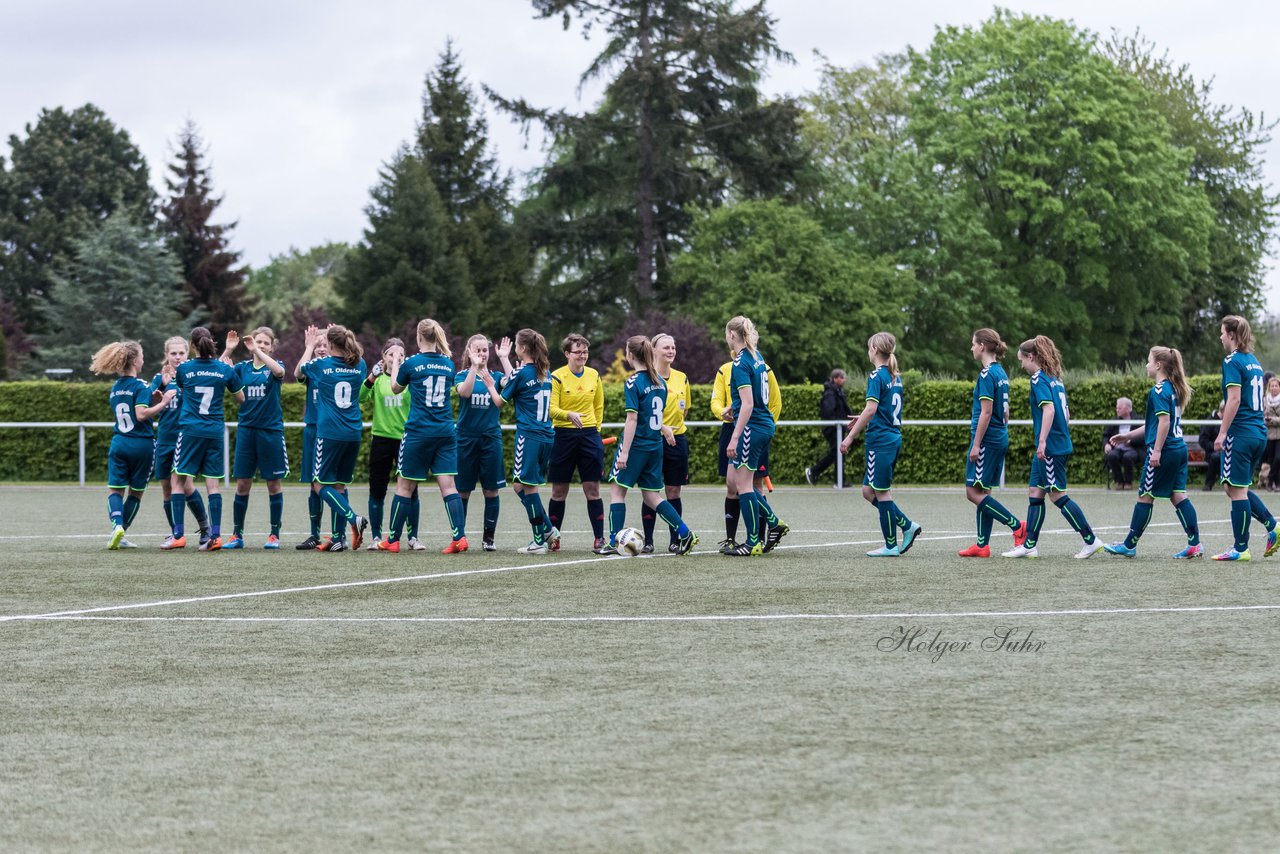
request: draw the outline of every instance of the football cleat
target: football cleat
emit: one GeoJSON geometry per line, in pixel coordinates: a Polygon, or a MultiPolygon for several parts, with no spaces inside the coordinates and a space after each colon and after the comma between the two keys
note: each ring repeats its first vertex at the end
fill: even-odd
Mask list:
{"type": "Polygon", "coordinates": [[[668,548],[668,552],[675,554],[680,554],[680,542],[677,537],[677,540],[670,542],[668,548]]]}
{"type": "Polygon", "coordinates": [[[1002,553],[1002,556],[1006,558],[1038,558],[1038,548],[1035,546],[1029,548],[1024,545],[1020,545],[1009,551],[1002,553]]]}
{"type": "Polygon", "coordinates": [[[733,548],[727,548],[721,553],[727,556],[742,557],[759,556],[763,554],[763,546],[759,543],[752,545],[746,543],[736,544],[733,548]]]}
{"type": "Polygon", "coordinates": [[[1264,553],[1264,557],[1269,557],[1275,554],[1280,547],[1280,531],[1273,529],[1267,533],[1266,547],[1264,553]]]}
{"type": "Polygon", "coordinates": [[[177,537],[170,535],[161,543],[160,548],[163,550],[172,550],[185,548],[186,544],[186,540],[185,536],[177,537]]]}
{"type": "Polygon", "coordinates": [[[1028,534],[1028,527],[1026,522],[1024,519],[1013,532],[1013,539],[1015,546],[1022,546],[1026,541],[1028,534]]]}
{"type": "Polygon", "coordinates": [[[400,541],[379,540],[370,548],[375,548],[380,551],[396,554],[400,553],[400,541]]]}
{"type": "Polygon", "coordinates": [[[691,531],[685,536],[680,538],[676,545],[677,549],[676,553],[680,555],[687,555],[698,542],[698,537],[691,531]]]}
{"type": "Polygon", "coordinates": [[[991,555],[990,545],[982,546],[975,544],[957,552],[960,557],[977,558],[989,558],[991,555]]]}
{"type": "Polygon", "coordinates": [[[469,547],[468,541],[465,537],[461,537],[453,541],[441,551],[442,554],[459,554],[467,551],[469,547]]]}
{"type": "Polygon", "coordinates": [[[295,550],[316,550],[321,544],[319,537],[315,536],[309,536],[307,539],[295,546],[295,550]]]}
{"type": "Polygon", "coordinates": [[[763,547],[763,551],[766,553],[771,551],[776,547],[783,537],[790,533],[790,527],[784,522],[780,521],[777,525],[769,529],[766,535],[763,547]]]}
{"type": "Polygon", "coordinates": [[[1104,546],[1101,541],[1095,538],[1092,543],[1086,543],[1082,545],[1081,550],[1074,555],[1074,559],[1088,559],[1098,552],[1102,550],[1104,546]]]}
{"type": "Polygon", "coordinates": [[[1135,557],[1137,553],[1136,548],[1130,548],[1125,546],[1123,542],[1113,544],[1105,545],[1104,550],[1109,554],[1131,558],[1135,557]]]}
{"type": "MultiPolygon", "coordinates": [[[[604,550],[608,544],[604,538],[595,538],[592,549],[593,553],[598,555],[607,553],[604,550]]],[[[616,553],[616,548],[615,551],[611,553],[616,553]]]]}
{"type": "Polygon", "coordinates": [[[322,552],[327,551],[331,548],[331,546],[334,541],[332,537],[327,537],[316,545],[315,549],[322,552]]]}
{"type": "Polygon", "coordinates": [[[1175,559],[1191,559],[1203,557],[1204,553],[1202,545],[1197,544],[1195,545],[1189,545],[1184,549],[1172,556],[1175,559]]]}
{"type": "Polygon", "coordinates": [[[244,547],[243,537],[234,535],[221,546],[224,549],[230,550],[243,549],[244,547]]]}
{"type": "Polygon", "coordinates": [[[815,485],[816,481],[811,467],[806,467],[804,473],[808,484],[811,486],[815,485]]]}
{"type": "Polygon", "coordinates": [[[198,551],[219,551],[222,547],[222,542],[220,537],[210,537],[210,538],[202,542],[199,547],[198,551]]]}
{"type": "Polygon", "coordinates": [[[495,542],[492,540],[482,540],[482,546],[483,550],[487,552],[496,552],[497,548],[495,542]]]}
{"type": "Polygon", "coordinates": [[[121,541],[124,539],[125,530],[122,525],[114,525],[108,546],[108,550],[119,550],[121,541]]]}
{"type": "Polygon", "coordinates": [[[654,546],[652,542],[646,542],[642,547],[640,554],[654,554],[654,546]]]}
{"type": "Polygon", "coordinates": [[[548,542],[548,547],[551,552],[559,552],[560,550],[561,544],[559,539],[555,539],[554,541],[550,540],[548,542]]]}
{"type": "Polygon", "coordinates": [[[427,550],[428,546],[415,536],[408,538],[408,547],[414,551],[423,551],[427,550]]]}
{"type": "Polygon", "coordinates": [[[903,532],[901,544],[899,548],[899,554],[904,554],[911,548],[918,536],[924,532],[923,526],[916,522],[912,522],[910,526],[903,532]]]}
{"type": "Polygon", "coordinates": [[[333,539],[328,543],[328,547],[324,551],[331,553],[346,551],[348,548],[346,541],[342,539],[333,539]]]}
{"type": "Polygon", "coordinates": [[[368,545],[365,546],[365,550],[372,551],[376,551],[380,549],[380,544],[384,539],[379,535],[374,535],[368,545]]]}
{"type": "Polygon", "coordinates": [[[1231,548],[1224,552],[1213,556],[1212,560],[1219,561],[1251,561],[1251,555],[1248,549],[1239,551],[1234,548],[1231,548]]]}
{"type": "Polygon", "coordinates": [[[722,554],[726,554],[737,547],[738,543],[731,538],[727,538],[720,541],[717,546],[717,550],[722,554]]]}
{"type": "Polygon", "coordinates": [[[119,549],[136,549],[140,547],[137,544],[133,543],[127,539],[122,539],[119,544],[119,549]]]}
{"type": "Polygon", "coordinates": [[[358,551],[364,539],[364,535],[368,525],[368,520],[362,516],[356,515],[354,519],[350,522],[351,536],[351,541],[350,548],[358,551]]]}
{"type": "Polygon", "coordinates": [[[899,546],[886,546],[879,549],[866,552],[866,556],[871,557],[895,557],[900,556],[901,552],[899,546]]]}
{"type": "Polygon", "coordinates": [[[549,547],[547,543],[543,542],[539,542],[535,539],[530,541],[527,545],[517,550],[518,553],[527,554],[544,555],[549,552],[549,547]]]}
{"type": "Polygon", "coordinates": [[[551,551],[559,551],[561,536],[560,530],[556,526],[552,526],[546,538],[546,543],[551,551]]]}
{"type": "Polygon", "coordinates": [[[279,550],[281,546],[279,538],[277,535],[271,534],[264,543],[263,548],[267,550],[279,550]]]}

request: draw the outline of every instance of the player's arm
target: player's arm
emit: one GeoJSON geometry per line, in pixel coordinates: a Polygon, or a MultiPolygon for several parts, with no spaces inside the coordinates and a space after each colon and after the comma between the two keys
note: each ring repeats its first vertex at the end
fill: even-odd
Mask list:
{"type": "Polygon", "coordinates": [[[604,392],[602,379],[597,373],[594,405],[595,423],[598,430],[603,423],[604,403],[604,392]]]}
{"type": "Polygon", "coordinates": [[[772,369],[769,369],[767,375],[770,396],[768,406],[771,415],[776,423],[780,418],[783,404],[781,388],[772,369]]]}
{"type": "Polygon", "coordinates": [[[722,369],[716,373],[710,407],[715,419],[723,421],[728,420],[725,416],[730,401],[727,372],[722,369]]]}
{"type": "Polygon", "coordinates": [[[231,355],[239,344],[239,338],[238,334],[235,330],[231,330],[227,334],[224,351],[219,358],[220,361],[229,366],[234,366],[231,355]]]}
{"type": "MultiPolygon", "coordinates": [[[[479,378],[479,368],[474,362],[469,365],[467,370],[462,379],[456,383],[457,392],[461,398],[469,397],[474,393],[476,380],[479,378]]],[[[487,369],[483,373],[488,374],[487,369]]]]}
{"type": "Polygon", "coordinates": [[[615,467],[619,470],[625,469],[631,446],[635,436],[638,422],[638,413],[641,401],[633,381],[629,381],[624,392],[624,401],[625,413],[624,430],[620,445],[615,457],[615,467]]]}
{"type": "Polygon", "coordinates": [[[306,383],[305,374],[305,366],[313,359],[315,346],[318,342],[318,338],[319,330],[314,326],[309,326],[304,334],[305,347],[298,363],[295,367],[295,381],[306,383]]]}
{"type": "Polygon", "coordinates": [[[1055,419],[1055,410],[1051,400],[1041,400],[1039,404],[1041,408],[1042,417],[1040,433],[1037,439],[1037,445],[1036,456],[1042,460],[1048,460],[1046,451],[1048,438],[1055,419]]]}
{"type": "Polygon", "coordinates": [[[993,411],[993,399],[989,397],[980,397],[980,412],[969,454],[970,461],[976,462],[979,456],[980,449],[991,420],[993,411]]]}
{"type": "MultiPolygon", "coordinates": [[[[135,412],[138,419],[143,421],[150,420],[162,412],[177,393],[177,389],[171,388],[163,394],[158,402],[149,405],[139,402],[135,403],[135,412]]],[[[151,397],[151,388],[149,385],[144,391],[143,389],[135,400],[139,401],[151,397]]]]}
{"type": "Polygon", "coordinates": [[[745,384],[738,387],[740,404],[734,424],[734,429],[727,447],[726,453],[729,458],[737,458],[737,443],[754,409],[754,396],[750,383],[745,384]]]}
{"type": "Polygon", "coordinates": [[[842,451],[847,453],[850,448],[855,437],[864,429],[878,410],[879,402],[877,398],[868,396],[864,408],[849,425],[849,431],[841,444],[842,451]]]}
{"type": "Polygon", "coordinates": [[[1218,436],[1214,444],[1214,450],[1221,452],[1233,421],[1239,410],[1241,399],[1241,385],[1229,384],[1226,389],[1225,396],[1225,403],[1221,411],[1221,423],[1218,436]]]}
{"type": "Polygon", "coordinates": [[[493,379],[491,372],[486,369],[481,372],[480,378],[489,394],[492,404],[500,409],[507,401],[502,392],[498,388],[493,379]]]}
{"type": "Polygon", "coordinates": [[[1160,467],[1162,449],[1169,433],[1171,424],[1170,413],[1160,411],[1157,415],[1157,432],[1153,446],[1148,454],[1148,462],[1153,467],[1160,467]]]}
{"type": "Polygon", "coordinates": [[[389,375],[391,382],[391,389],[393,394],[401,394],[408,386],[410,381],[409,374],[405,366],[405,360],[394,360],[390,366],[389,375]]]}

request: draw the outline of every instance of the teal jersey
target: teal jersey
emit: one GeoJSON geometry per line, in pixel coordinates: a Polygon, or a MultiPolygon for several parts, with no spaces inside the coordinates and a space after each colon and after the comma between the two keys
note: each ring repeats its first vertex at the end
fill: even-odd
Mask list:
{"type": "Polygon", "coordinates": [[[283,429],[283,419],[280,395],[282,379],[273,375],[267,366],[255,367],[253,360],[245,360],[233,366],[244,387],[245,399],[239,410],[238,422],[240,426],[262,429],[283,429]]]}
{"type": "Polygon", "coordinates": [[[319,360],[314,359],[304,364],[303,370],[298,376],[298,382],[306,386],[304,397],[304,404],[302,420],[304,425],[315,427],[318,404],[319,389],[314,384],[309,382],[306,370],[307,366],[319,360]]]}
{"type": "Polygon", "coordinates": [[[209,438],[222,436],[224,428],[223,396],[227,391],[236,392],[242,388],[242,383],[232,367],[215,359],[190,359],[178,366],[175,381],[183,393],[180,414],[180,429],[185,435],[209,438]]]}
{"type": "Polygon", "coordinates": [[[772,436],[775,431],[774,419],[768,408],[769,396],[768,367],[762,354],[757,352],[753,357],[750,351],[744,348],[733,359],[730,379],[731,395],[731,405],[735,414],[741,412],[741,389],[750,388],[753,398],[753,408],[746,426],[764,436],[772,436]]]}
{"type": "Polygon", "coordinates": [[[405,361],[399,368],[395,381],[396,385],[408,389],[410,398],[409,414],[405,426],[405,437],[410,438],[427,438],[453,436],[456,430],[453,416],[452,401],[450,392],[455,371],[452,359],[439,353],[418,353],[405,361]]]}
{"type": "Polygon", "coordinates": [[[358,386],[365,379],[366,367],[363,358],[352,367],[337,357],[331,356],[309,362],[302,368],[309,385],[316,395],[315,409],[317,438],[341,441],[360,441],[362,434],[362,413],[359,405],[358,386]]]}
{"type": "Polygon", "coordinates": [[[1148,392],[1145,413],[1145,443],[1148,448],[1153,448],[1157,437],[1160,415],[1166,415],[1170,418],[1169,430],[1164,444],[1160,450],[1181,449],[1186,448],[1181,422],[1182,411],[1172,384],[1166,381],[1158,383],[1148,392]]]}
{"type": "Polygon", "coordinates": [[[886,366],[880,366],[868,376],[865,399],[877,402],[877,409],[866,428],[866,443],[873,444],[882,441],[900,441],[901,431],[901,417],[903,405],[903,387],[900,377],[895,377],[886,366]]]}
{"type": "Polygon", "coordinates": [[[624,394],[625,412],[635,412],[637,416],[636,427],[630,450],[661,450],[664,441],[662,431],[667,394],[666,384],[659,378],[655,383],[646,372],[640,370],[626,379],[624,394]]]}
{"type": "MultiPolygon", "coordinates": [[[[459,434],[469,436],[501,436],[499,407],[491,400],[489,392],[478,372],[470,396],[465,397],[459,394],[459,402],[457,428],[459,434]]],[[[455,377],[455,387],[461,386],[468,374],[467,370],[458,371],[455,377]]],[[[491,371],[490,376],[496,388],[504,377],[500,372],[491,371]]]]}
{"type": "Polygon", "coordinates": [[[973,391],[971,417],[971,438],[975,435],[981,412],[981,401],[985,399],[992,402],[990,419],[984,437],[984,442],[1008,443],[1007,418],[1009,394],[1009,378],[1001,365],[997,362],[983,368],[976,382],[973,391]]]}
{"type": "Polygon", "coordinates": [[[550,414],[551,382],[549,372],[545,379],[538,381],[535,367],[526,363],[505,380],[502,390],[503,399],[514,402],[516,428],[521,432],[550,441],[554,438],[550,414]]]}
{"type": "Polygon", "coordinates": [[[158,393],[162,394],[172,388],[176,393],[157,418],[155,427],[158,444],[167,445],[172,445],[176,443],[179,430],[179,423],[182,392],[176,388],[176,384],[171,383],[167,389],[163,384],[163,378],[161,374],[155,374],[149,388],[153,394],[158,393]]]}
{"type": "Polygon", "coordinates": [[[1228,388],[1234,386],[1240,388],[1240,400],[1238,409],[1228,431],[1228,436],[1238,436],[1266,440],[1266,429],[1263,409],[1265,392],[1262,369],[1254,354],[1234,351],[1223,362],[1221,387],[1222,399],[1226,399],[1228,388]]]}
{"type": "Polygon", "coordinates": [[[152,440],[155,436],[151,420],[140,420],[137,415],[137,408],[151,406],[151,387],[145,382],[136,377],[120,377],[115,381],[109,394],[109,403],[115,424],[114,435],[140,439],[152,440]]]}
{"type": "Polygon", "coordinates": [[[1064,456],[1072,454],[1074,450],[1069,431],[1069,414],[1065,387],[1059,379],[1038,371],[1031,377],[1030,390],[1030,399],[1033,428],[1033,442],[1038,446],[1044,407],[1049,406],[1053,408],[1053,421],[1046,444],[1046,454],[1050,456],[1064,456]]]}

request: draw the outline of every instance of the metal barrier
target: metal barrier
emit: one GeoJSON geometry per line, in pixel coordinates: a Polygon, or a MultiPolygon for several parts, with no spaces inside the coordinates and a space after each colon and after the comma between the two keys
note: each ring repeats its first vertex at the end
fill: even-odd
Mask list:
{"type": "MultiPolygon", "coordinates": [[[[84,486],[86,482],[86,450],[85,429],[113,429],[114,422],[0,422],[0,429],[78,429],[79,471],[79,485],[84,486]]],[[[778,421],[776,427],[819,427],[834,426],[836,430],[836,487],[843,488],[844,453],[839,448],[849,421],[797,420],[778,421]]],[[[1069,422],[1075,426],[1095,426],[1128,425],[1132,429],[1142,425],[1143,421],[1134,419],[1080,419],[1069,422]]],[[[958,420],[919,419],[902,421],[902,427],[935,426],[969,427],[971,423],[968,419],[958,420]]],[[[238,426],[238,422],[225,422],[224,427],[224,480],[227,485],[231,484],[230,468],[231,460],[230,432],[238,426]]],[[[1206,419],[1181,420],[1182,426],[1216,426],[1221,424],[1220,420],[1206,419]]],[[[714,421],[685,421],[686,427],[718,427],[727,422],[714,421]]],[[[1011,427],[1032,426],[1031,420],[1011,420],[1006,423],[1011,427]]],[[[600,425],[601,429],[623,429],[623,422],[610,422],[600,425]]],[[[301,428],[305,426],[302,422],[285,422],[282,426],[288,428],[301,428]]],[[[515,424],[501,424],[503,431],[515,431],[515,424]]],[[[364,429],[372,427],[372,422],[363,422],[364,429]]]]}

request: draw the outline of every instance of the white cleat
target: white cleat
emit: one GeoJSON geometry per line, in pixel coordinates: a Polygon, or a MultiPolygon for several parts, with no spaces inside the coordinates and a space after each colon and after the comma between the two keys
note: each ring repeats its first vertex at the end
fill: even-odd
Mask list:
{"type": "Polygon", "coordinates": [[[1074,555],[1074,558],[1081,560],[1090,558],[1104,548],[1103,542],[1096,537],[1093,543],[1084,544],[1079,552],[1074,555]]]}
{"type": "Polygon", "coordinates": [[[427,550],[427,546],[416,537],[409,537],[408,542],[409,548],[414,551],[422,551],[427,550]]]}
{"type": "Polygon", "coordinates": [[[108,550],[116,550],[120,548],[120,543],[124,540],[125,530],[122,525],[115,525],[108,545],[108,550]]]}
{"type": "Polygon", "coordinates": [[[367,546],[365,546],[365,550],[372,551],[379,550],[380,546],[379,545],[382,541],[382,536],[375,536],[367,546]]]}
{"type": "Polygon", "coordinates": [[[121,549],[136,549],[140,547],[137,544],[133,543],[127,539],[121,539],[118,548],[121,549]]]}
{"type": "Polygon", "coordinates": [[[1038,547],[1015,546],[1012,550],[1003,553],[1003,557],[1008,558],[1038,558],[1038,547]]]}
{"type": "Polygon", "coordinates": [[[525,546],[517,550],[518,553],[527,554],[545,555],[549,553],[549,548],[546,542],[539,543],[535,540],[533,540],[525,546]]]}

